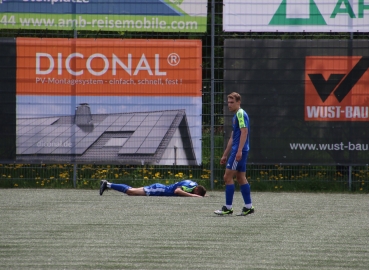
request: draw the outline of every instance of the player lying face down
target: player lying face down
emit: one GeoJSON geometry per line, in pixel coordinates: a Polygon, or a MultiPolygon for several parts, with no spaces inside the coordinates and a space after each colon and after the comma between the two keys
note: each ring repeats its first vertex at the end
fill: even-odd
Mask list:
{"type": "Polygon", "coordinates": [[[102,195],[106,189],[112,189],[126,194],[132,196],[175,196],[198,197],[204,197],[206,193],[206,189],[202,186],[191,180],[183,180],[170,185],[166,185],[158,183],[142,187],[134,188],[125,184],[117,184],[111,183],[106,180],[102,180],[100,183],[100,195],[102,195]]]}

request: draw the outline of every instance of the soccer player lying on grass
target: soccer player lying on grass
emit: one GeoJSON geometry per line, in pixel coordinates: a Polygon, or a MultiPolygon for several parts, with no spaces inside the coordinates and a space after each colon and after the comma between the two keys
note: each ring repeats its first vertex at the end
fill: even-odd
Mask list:
{"type": "Polygon", "coordinates": [[[176,196],[199,197],[204,197],[206,193],[206,189],[202,186],[193,181],[189,180],[183,180],[170,185],[166,185],[158,183],[138,188],[134,188],[125,184],[117,184],[111,183],[106,180],[100,180],[100,195],[103,195],[104,191],[109,188],[126,194],[132,196],[176,196]]]}

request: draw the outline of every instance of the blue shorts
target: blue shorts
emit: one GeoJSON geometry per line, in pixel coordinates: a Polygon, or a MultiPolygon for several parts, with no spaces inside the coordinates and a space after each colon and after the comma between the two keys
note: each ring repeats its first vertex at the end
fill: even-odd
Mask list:
{"type": "Polygon", "coordinates": [[[240,161],[236,161],[236,156],[237,152],[231,152],[231,154],[228,159],[226,167],[228,169],[240,172],[246,172],[246,164],[248,155],[248,151],[244,152],[242,152],[242,157],[240,161]]]}
{"type": "Polygon", "coordinates": [[[174,194],[175,193],[170,191],[172,190],[169,190],[168,186],[158,183],[147,186],[144,186],[143,188],[147,196],[173,196],[174,194]]]}

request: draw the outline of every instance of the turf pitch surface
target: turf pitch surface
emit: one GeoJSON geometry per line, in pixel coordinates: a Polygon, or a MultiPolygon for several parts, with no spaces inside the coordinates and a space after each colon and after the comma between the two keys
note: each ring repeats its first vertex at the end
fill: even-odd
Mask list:
{"type": "Polygon", "coordinates": [[[100,197],[97,190],[0,189],[0,269],[201,269],[351,269],[369,269],[369,204],[368,195],[339,194],[285,193],[268,193],[256,192],[252,193],[254,206],[256,210],[255,214],[244,217],[235,216],[242,209],[242,198],[237,190],[234,201],[235,213],[231,216],[223,217],[214,215],[213,211],[221,207],[224,202],[224,192],[209,192],[209,197],[203,198],[165,197],[132,197],[110,190],[100,197]]]}

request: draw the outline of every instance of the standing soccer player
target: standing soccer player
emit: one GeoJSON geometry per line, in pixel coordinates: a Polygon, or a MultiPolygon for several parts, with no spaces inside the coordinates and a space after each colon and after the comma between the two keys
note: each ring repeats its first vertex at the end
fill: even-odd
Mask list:
{"type": "Polygon", "coordinates": [[[226,164],[226,168],[224,176],[225,186],[225,204],[220,210],[216,210],[214,213],[218,215],[228,215],[233,214],[233,207],[232,207],[235,188],[233,177],[236,176],[237,182],[239,183],[240,189],[244,202],[244,206],[239,216],[245,216],[254,213],[254,207],[252,206],[250,186],[246,178],[246,165],[249,149],[249,137],[250,127],[248,114],[241,108],[241,97],[238,93],[234,92],[227,96],[228,100],[228,107],[230,112],[234,113],[232,120],[233,131],[232,132],[226,148],[220,161],[220,164],[226,164]]]}

